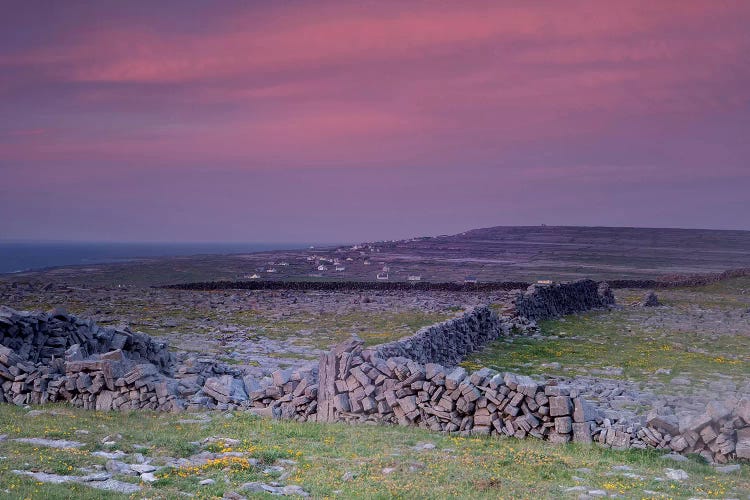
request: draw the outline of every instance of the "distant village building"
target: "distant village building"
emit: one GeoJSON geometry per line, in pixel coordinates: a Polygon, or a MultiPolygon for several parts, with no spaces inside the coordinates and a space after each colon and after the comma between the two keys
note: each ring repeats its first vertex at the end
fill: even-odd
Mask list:
{"type": "Polygon", "coordinates": [[[341,265],[335,267],[335,270],[339,272],[344,271],[346,270],[345,266],[341,265]]]}
{"type": "Polygon", "coordinates": [[[478,279],[474,276],[466,276],[464,280],[464,283],[471,283],[475,284],[478,283],[478,279]]]}
{"type": "Polygon", "coordinates": [[[261,276],[256,273],[251,275],[246,275],[245,277],[249,279],[259,279],[260,277],[261,276]]]}
{"type": "Polygon", "coordinates": [[[277,264],[280,266],[285,266],[283,267],[289,266],[289,263],[287,262],[281,262],[277,264]]]}
{"type": "Polygon", "coordinates": [[[381,272],[376,275],[376,279],[379,280],[388,280],[389,278],[389,276],[387,272],[381,272]]]}
{"type": "Polygon", "coordinates": [[[421,281],[421,276],[419,275],[409,275],[407,279],[409,281],[415,282],[420,281],[421,281]]]}
{"type": "Polygon", "coordinates": [[[266,270],[266,273],[277,273],[277,270],[274,268],[270,268],[266,270]]]}
{"type": "Polygon", "coordinates": [[[368,260],[366,260],[362,263],[365,265],[370,265],[370,261],[368,260]]]}
{"type": "Polygon", "coordinates": [[[544,285],[549,285],[553,284],[553,281],[551,280],[537,280],[537,284],[544,285]]]}
{"type": "Polygon", "coordinates": [[[319,271],[324,271],[328,270],[328,267],[322,264],[317,267],[318,272],[319,271]]]}

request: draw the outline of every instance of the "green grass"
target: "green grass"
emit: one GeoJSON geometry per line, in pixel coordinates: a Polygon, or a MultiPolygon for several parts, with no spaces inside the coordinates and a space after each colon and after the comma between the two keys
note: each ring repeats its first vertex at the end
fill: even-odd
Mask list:
{"type": "Polygon", "coordinates": [[[622,367],[624,372],[619,377],[638,381],[655,373],[657,369],[669,367],[672,375],[687,373],[700,376],[708,376],[717,372],[740,379],[747,376],[747,365],[750,361],[748,343],[741,338],[721,338],[707,343],[707,337],[695,332],[681,332],[677,336],[668,331],[657,332],[640,330],[635,324],[628,332],[622,326],[628,319],[628,311],[611,313],[595,312],[567,318],[565,322],[557,321],[541,322],[542,334],[559,337],[555,339],[516,338],[511,344],[499,340],[466,360],[467,365],[489,366],[501,370],[512,370],[529,373],[543,373],[550,370],[545,364],[556,362],[565,367],[583,367],[587,369],[604,369],[608,367],[622,367]],[[690,352],[692,345],[705,345],[708,352],[690,352]]]}
{"type": "Polygon", "coordinates": [[[743,294],[742,290],[750,290],[750,279],[744,278],[695,289],[666,290],[659,292],[660,300],[667,305],[667,309],[631,307],[643,295],[643,291],[618,291],[618,303],[624,306],[620,310],[611,312],[597,311],[539,323],[543,338],[516,338],[509,342],[499,340],[467,358],[463,365],[471,369],[483,366],[529,374],[572,375],[583,373],[599,374],[612,371],[608,367],[622,368],[622,374],[606,376],[644,382],[651,382],[664,383],[677,376],[689,377],[696,387],[707,384],[719,374],[741,383],[747,379],[750,362],[750,330],[733,334],[720,331],[714,319],[699,319],[705,314],[715,313],[726,322],[736,321],[735,328],[742,330],[742,324],[750,324],[750,319],[742,319],[738,312],[750,306],[750,294],[743,294]],[[696,324],[677,320],[695,317],[696,324]],[[670,369],[670,374],[657,374],[657,370],[670,369]]]}
{"type": "Polygon", "coordinates": [[[341,314],[332,313],[308,314],[292,314],[288,317],[280,319],[271,319],[256,311],[249,311],[236,313],[224,319],[230,324],[251,328],[264,337],[282,340],[290,340],[299,345],[310,345],[320,348],[325,348],[348,339],[354,332],[364,340],[366,345],[373,345],[394,340],[413,334],[420,328],[450,318],[449,314],[424,312],[417,309],[388,313],[360,311],[341,314]],[[300,336],[299,332],[304,330],[306,335],[300,336]]]}
{"type": "Polygon", "coordinates": [[[284,484],[298,484],[315,497],[376,498],[576,498],[578,494],[564,489],[580,484],[630,498],[651,496],[677,498],[717,496],[744,497],[750,492],[750,469],[746,464],[738,474],[718,475],[711,467],[696,460],[678,464],[661,458],[655,451],[616,452],[596,446],[567,445],[557,446],[532,439],[520,440],[489,437],[465,438],[400,427],[305,423],[266,420],[243,414],[226,415],[214,412],[208,424],[179,424],[187,416],[149,413],[97,413],[57,406],[46,407],[59,413],[26,418],[24,409],[0,404],[0,433],[9,435],[0,445],[0,482],[0,495],[12,498],[118,498],[80,485],[44,485],[9,472],[13,469],[79,474],[78,466],[105,462],[88,455],[107,434],[120,433],[123,439],[115,447],[131,453],[144,445],[156,464],[160,456],[187,457],[200,449],[192,444],[210,436],[239,439],[241,444],[228,448],[219,443],[209,446],[212,451],[228,450],[246,452],[245,457],[262,460],[257,468],[242,459],[223,459],[198,468],[162,469],[157,482],[146,486],[134,498],[179,498],[182,491],[200,498],[218,497],[248,481],[278,481],[284,484]],[[16,437],[38,437],[43,436],[66,437],[87,443],[76,451],[28,447],[11,440],[16,437]],[[290,476],[280,479],[277,474],[264,474],[261,469],[279,459],[295,460],[296,466],[286,466],[290,476]],[[686,482],[659,481],[667,467],[686,470],[690,477],[686,482]],[[643,479],[631,479],[613,472],[613,466],[628,465],[643,479]],[[434,443],[434,450],[416,451],[411,447],[422,442],[434,443]],[[199,486],[200,479],[215,479],[215,485],[199,486]],[[86,435],[75,434],[77,428],[91,431],[86,435]],[[657,495],[645,494],[644,490],[655,491],[657,495]],[[353,479],[342,479],[347,472],[353,479]]]}

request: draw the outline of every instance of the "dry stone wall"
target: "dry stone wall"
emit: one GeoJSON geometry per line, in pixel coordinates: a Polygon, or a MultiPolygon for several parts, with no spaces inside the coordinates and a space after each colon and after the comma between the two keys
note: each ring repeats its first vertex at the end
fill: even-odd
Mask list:
{"type": "Polygon", "coordinates": [[[630,288],[657,289],[683,287],[692,287],[708,285],[730,279],[750,276],[750,268],[739,268],[717,273],[693,274],[684,275],[678,274],[661,276],[657,279],[645,280],[630,279],[614,280],[608,281],[611,286],[617,288],[630,288]]]}
{"type": "Polygon", "coordinates": [[[82,319],[68,314],[64,309],[56,309],[48,313],[33,313],[0,307],[0,344],[13,350],[22,360],[33,363],[49,364],[52,360],[62,358],[67,350],[75,345],[80,356],[84,357],[120,349],[131,360],[155,365],[161,373],[169,374],[174,366],[174,358],[167,348],[166,343],[158,342],[146,334],[131,331],[127,328],[119,329],[101,327],[90,319],[82,319]]]}
{"type": "Polygon", "coordinates": [[[295,281],[269,280],[236,281],[223,280],[219,281],[182,283],[162,286],[162,288],[188,290],[298,290],[335,291],[430,291],[463,292],[508,291],[529,287],[529,283],[517,281],[465,283],[453,282],[436,282],[422,281],[418,282],[398,281],[295,281]]]}
{"type": "Polygon", "coordinates": [[[678,453],[699,453],[710,461],[721,463],[734,459],[750,459],[750,397],[729,403],[710,403],[705,413],[679,418],[667,407],[650,412],[643,423],[617,422],[605,417],[594,404],[581,397],[577,389],[553,381],[546,383],[525,376],[484,369],[471,373],[460,367],[449,368],[435,363],[421,363],[402,357],[380,358],[376,350],[362,349],[361,343],[354,341],[342,345],[320,358],[317,417],[318,421],[375,422],[422,427],[437,431],[461,433],[467,435],[504,435],[519,438],[532,437],[558,443],[570,442],[595,443],[616,449],[655,448],[678,453]]]}
{"type": "Polygon", "coordinates": [[[750,398],[710,404],[702,415],[678,416],[668,407],[655,408],[639,422],[608,417],[570,385],[485,369],[470,373],[456,365],[465,355],[502,335],[512,335],[535,329],[534,320],[611,305],[614,298],[606,285],[587,280],[569,284],[532,286],[516,300],[516,316],[499,316],[487,307],[478,307],[450,320],[426,328],[403,340],[365,349],[357,339],[337,346],[322,356],[316,370],[279,370],[259,380],[208,358],[175,359],[165,345],[139,333],[102,327],[60,311],[33,314],[0,308],[0,401],[21,405],[65,401],[80,407],[99,410],[148,409],[163,411],[204,408],[245,410],[270,417],[309,421],[373,422],[421,427],[444,432],[537,438],[555,442],[593,442],[613,448],[655,448],[682,453],[698,453],[715,462],[750,458],[750,398]]]}
{"type": "MultiPolygon", "coordinates": [[[[150,336],[125,329],[104,328],[58,309],[48,313],[32,313],[0,307],[0,402],[8,402],[20,405],[65,401],[82,408],[102,410],[148,409],[166,411],[177,411],[185,406],[185,397],[200,390],[190,379],[190,364],[182,364],[176,379],[173,375],[176,365],[175,358],[164,343],[154,340],[150,336]]],[[[195,376],[196,382],[203,383],[207,375],[222,371],[220,365],[208,364],[195,376]]]]}
{"type": "Polygon", "coordinates": [[[597,308],[609,307],[615,303],[614,296],[608,284],[603,282],[599,283],[592,280],[582,280],[569,283],[535,284],[530,286],[523,294],[519,294],[515,301],[515,307],[518,315],[535,321],[553,318],[597,308]]]}
{"type": "Polygon", "coordinates": [[[421,363],[431,362],[452,365],[461,361],[465,356],[502,335],[508,333],[515,322],[509,318],[501,318],[488,307],[477,307],[466,312],[455,318],[433,325],[421,329],[413,335],[399,340],[382,344],[371,349],[381,358],[386,359],[390,357],[405,357],[421,363]]]}

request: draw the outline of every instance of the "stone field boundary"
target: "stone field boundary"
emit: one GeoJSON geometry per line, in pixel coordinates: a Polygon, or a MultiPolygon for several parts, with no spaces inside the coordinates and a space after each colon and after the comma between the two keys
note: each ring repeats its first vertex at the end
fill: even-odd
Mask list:
{"type": "Polygon", "coordinates": [[[141,333],[102,327],[59,310],[46,314],[0,308],[0,401],[18,405],[65,401],[75,406],[102,411],[140,409],[179,411],[190,409],[245,410],[275,418],[329,422],[370,422],[424,427],[437,431],[538,438],[554,442],[595,442],[614,448],[657,448],[682,453],[698,453],[715,462],[750,458],[750,397],[732,403],[710,403],[702,414],[679,418],[667,407],[650,410],[644,425],[619,423],[603,417],[595,405],[581,397],[577,389],[553,381],[545,383],[524,376],[484,369],[471,373],[454,366],[467,354],[500,337],[535,329],[533,321],[613,305],[614,299],[608,285],[589,280],[568,283],[531,286],[515,300],[515,314],[499,316],[487,306],[476,307],[452,319],[424,328],[407,338],[366,349],[356,339],[337,346],[321,357],[317,368],[306,370],[278,370],[270,377],[257,379],[209,358],[191,358],[178,363],[164,345],[141,333]]]}

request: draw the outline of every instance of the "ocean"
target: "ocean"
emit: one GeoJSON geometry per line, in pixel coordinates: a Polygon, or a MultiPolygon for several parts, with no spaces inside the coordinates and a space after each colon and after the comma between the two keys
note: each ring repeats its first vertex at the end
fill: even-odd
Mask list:
{"type": "Polygon", "coordinates": [[[181,256],[203,254],[232,254],[274,250],[307,248],[311,244],[247,243],[113,243],[91,242],[6,242],[0,241],[0,274],[19,272],[50,267],[73,265],[84,265],[126,261],[142,257],[181,256]]]}

